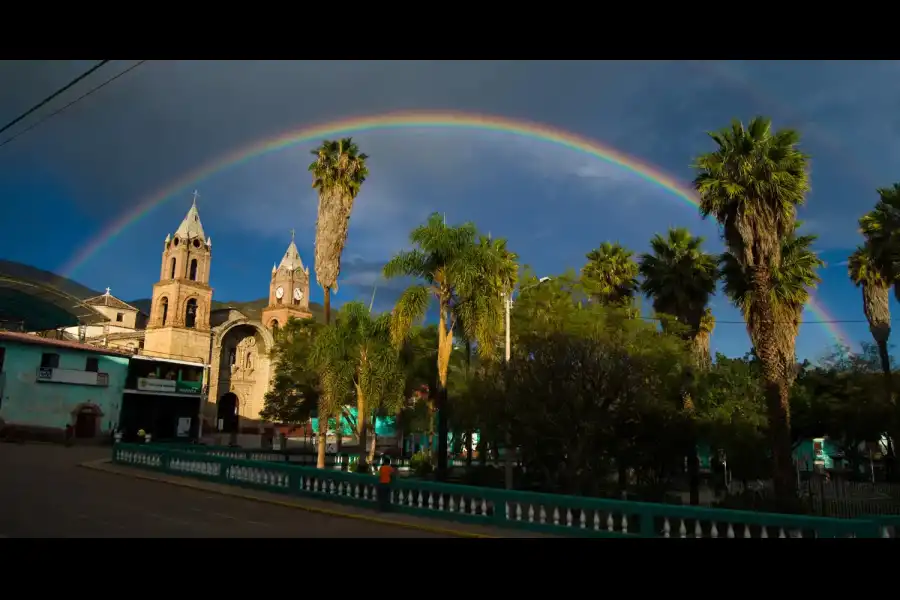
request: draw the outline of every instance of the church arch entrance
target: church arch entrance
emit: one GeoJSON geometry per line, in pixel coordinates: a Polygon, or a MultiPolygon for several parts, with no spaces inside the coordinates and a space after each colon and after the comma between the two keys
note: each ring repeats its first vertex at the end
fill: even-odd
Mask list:
{"type": "Polygon", "coordinates": [[[242,429],[251,429],[245,433],[258,431],[259,412],[263,409],[264,397],[270,382],[270,352],[274,344],[271,332],[264,328],[263,324],[246,318],[242,318],[223,324],[214,341],[214,362],[216,366],[214,373],[217,394],[221,401],[229,392],[235,396],[236,400],[229,397],[229,402],[236,401],[236,417],[233,425],[235,429],[232,433],[240,433],[242,429]]]}

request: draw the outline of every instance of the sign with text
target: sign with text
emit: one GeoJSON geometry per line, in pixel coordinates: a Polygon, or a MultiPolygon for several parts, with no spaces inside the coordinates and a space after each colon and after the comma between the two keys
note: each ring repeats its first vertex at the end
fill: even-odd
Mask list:
{"type": "Polygon", "coordinates": [[[140,391],[164,393],[175,393],[177,388],[177,383],[173,380],[150,378],[137,378],[137,389],[140,391]]]}

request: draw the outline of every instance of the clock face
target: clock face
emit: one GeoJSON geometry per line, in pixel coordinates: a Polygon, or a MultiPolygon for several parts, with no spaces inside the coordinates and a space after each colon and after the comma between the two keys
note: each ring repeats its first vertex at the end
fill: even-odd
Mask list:
{"type": "Polygon", "coordinates": [[[295,288],[294,291],[293,295],[295,300],[298,301],[302,300],[303,296],[302,292],[299,288],[295,288]]]}
{"type": "Polygon", "coordinates": [[[275,290],[275,294],[276,298],[280,299],[283,297],[284,293],[283,287],[279,287],[275,290]]]}

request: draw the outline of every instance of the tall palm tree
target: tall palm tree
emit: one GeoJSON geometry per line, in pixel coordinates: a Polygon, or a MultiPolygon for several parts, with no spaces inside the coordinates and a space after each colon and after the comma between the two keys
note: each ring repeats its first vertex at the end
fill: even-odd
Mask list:
{"type": "Polygon", "coordinates": [[[642,276],[641,291],[651,299],[656,313],[674,317],[684,328],[682,335],[693,342],[698,366],[706,366],[709,355],[709,335],[701,336],[703,321],[708,309],[709,301],[715,290],[719,275],[716,256],[701,250],[704,238],[692,236],[686,228],[671,228],[665,237],[657,233],[650,242],[652,254],[642,254],[639,260],[639,271],[642,276]]]}
{"type": "Polygon", "coordinates": [[[877,345],[882,368],[886,379],[886,389],[890,390],[891,367],[888,349],[888,343],[891,333],[890,294],[891,279],[889,273],[885,273],[876,263],[876,258],[871,245],[867,243],[857,248],[849,257],[848,266],[849,277],[857,287],[861,287],[863,300],[863,309],[869,324],[870,331],[877,345]]]}
{"type": "Polygon", "coordinates": [[[405,378],[398,354],[390,342],[390,315],[373,318],[365,304],[358,302],[345,304],[332,327],[323,328],[313,346],[311,359],[332,397],[341,399],[355,395],[357,408],[355,422],[355,427],[359,445],[359,469],[366,470],[369,451],[368,434],[376,413],[383,409],[392,414],[399,412],[404,400],[405,378]]]}
{"type": "Polygon", "coordinates": [[[585,256],[588,260],[582,270],[582,280],[585,290],[594,300],[606,305],[631,307],[636,291],[640,288],[637,279],[639,268],[633,257],[634,253],[618,243],[603,242],[598,248],[591,251],[585,256]]]}
{"type": "MultiPolygon", "coordinates": [[[[643,278],[641,289],[652,301],[655,312],[662,317],[663,328],[671,329],[668,318],[674,317],[681,327],[678,333],[688,341],[694,351],[694,360],[697,367],[704,369],[709,366],[709,336],[702,327],[709,324],[708,305],[710,297],[714,294],[718,277],[717,257],[702,250],[703,237],[693,237],[686,228],[671,228],[665,237],[658,234],[651,239],[652,254],[643,254],[640,258],[639,271],[643,278]]],[[[692,435],[686,448],[690,485],[690,500],[692,505],[699,505],[699,460],[696,449],[696,441],[692,435]]],[[[683,393],[683,409],[689,413],[693,413],[694,407],[689,386],[685,386],[683,393]]]]}
{"type": "MultiPolygon", "coordinates": [[[[778,266],[771,269],[769,278],[772,283],[768,299],[775,307],[776,324],[779,330],[775,335],[778,367],[783,372],[784,384],[788,387],[793,384],[797,372],[796,341],[804,308],[809,299],[809,290],[821,282],[816,270],[825,264],[810,247],[817,237],[813,235],[799,235],[796,231],[797,223],[794,231],[781,241],[781,260],[778,266]]],[[[741,311],[749,330],[759,327],[756,307],[762,302],[754,285],[754,271],[746,267],[730,252],[726,252],[719,259],[724,282],[724,292],[741,311]]]]}
{"type": "Polygon", "coordinates": [[[894,285],[895,295],[900,302],[900,183],[895,183],[891,187],[878,189],[879,199],[874,209],[859,220],[860,227],[869,245],[872,258],[879,269],[888,279],[889,283],[894,285]]]}
{"type": "Polygon", "coordinates": [[[760,360],[766,392],[767,410],[772,442],[773,476],[777,494],[786,499],[796,496],[796,486],[791,459],[790,414],[789,393],[792,380],[785,357],[793,352],[792,328],[781,327],[778,320],[791,310],[774,292],[782,265],[782,241],[794,232],[797,207],[803,204],[809,188],[808,157],[798,149],[799,133],[789,129],[772,131],[770,119],[756,117],[746,125],[734,120],[731,127],[709,134],[717,146],[715,151],[697,157],[694,166],[698,171],[694,184],[700,195],[700,212],[704,218],[712,216],[719,222],[728,252],[741,268],[749,288],[747,297],[753,299],[744,306],[748,332],[760,360]]]}
{"type": "Polygon", "coordinates": [[[437,391],[438,440],[437,475],[439,479],[446,476],[448,427],[446,411],[447,376],[454,335],[460,316],[464,316],[469,333],[481,353],[487,353],[496,342],[496,326],[489,325],[490,321],[499,319],[502,312],[500,297],[502,290],[493,287],[498,281],[489,276],[502,271],[498,264],[502,253],[487,250],[479,241],[476,227],[470,223],[457,226],[448,226],[441,214],[432,214],[425,225],[416,228],[409,234],[414,250],[400,252],[384,266],[383,273],[386,278],[405,276],[414,277],[424,283],[407,288],[399,299],[392,313],[391,332],[395,345],[402,345],[414,323],[424,318],[431,299],[437,300],[438,316],[437,391]]]}
{"type": "Polygon", "coordinates": [[[317,281],[324,291],[324,311],[326,324],[330,323],[330,299],[332,289],[337,290],[337,282],[340,271],[342,253],[346,243],[350,216],[354,201],[368,175],[366,163],[368,156],[359,152],[358,146],[349,137],[337,141],[325,140],[312,154],[316,157],[307,169],[313,176],[312,187],[316,189],[319,195],[315,245],[315,272],[317,281]]]}

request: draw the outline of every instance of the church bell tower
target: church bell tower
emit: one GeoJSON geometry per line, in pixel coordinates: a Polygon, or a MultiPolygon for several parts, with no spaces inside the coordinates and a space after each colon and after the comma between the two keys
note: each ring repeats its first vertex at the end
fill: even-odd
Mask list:
{"type": "Polygon", "coordinates": [[[209,362],[210,346],[210,313],[213,289],[209,286],[211,254],[211,239],[205,236],[199,216],[196,201],[199,194],[195,191],[192,205],[181,224],[173,235],[167,235],[164,242],[160,279],[153,287],[151,312],[145,335],[144,350],[149,356],[187,360],[199,360],[205,363],[209,362]]]}
{"type": "Polygon", "coordinates": [[[274,333],[292,317],[299,319],[310,318],[309,305],[309,292],[310,286],[309,269],[304,267],[295,243],[293,230],[291,230],[291,241],[280,263],[277,267],[273,265],[270,285],[268,306],[262,311],[262,324],[274,333]]]}

